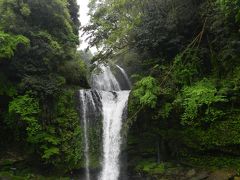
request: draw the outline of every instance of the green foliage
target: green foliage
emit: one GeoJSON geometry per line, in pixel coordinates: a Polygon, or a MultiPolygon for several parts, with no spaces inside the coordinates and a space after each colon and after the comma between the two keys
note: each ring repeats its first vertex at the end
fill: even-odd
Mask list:
{"type": "Polygon", "coordinates": [[[221,7],[220,8],[227,18],[228,17],[235,17],[235,21],[239,23],[240,23],[240,4],[239,0],[217,0],[217,4],[221,7]]]}
{"type": "MultiPolygon", "coordinates": [[[[127,70],[133,74],[138,74],[132,78],[136,81],[132,92],[128,108],[130,117],[126,124],[130,130],[131,144],[136,150],[130,149],[132,157],[137,156],[144,158],[156,157],[156,152],[171,158],[180,157],[184,154],[207,154],[212,157],[216,151],[225,158],[219,160],[208,161],[211,166],[224,167],[239,166],[232,159],[226,157],[235,155],[238,161],[240,140],[239,129],[239,108],[240,94],[239,37],[240,9],[239,0],[216,0],[212,1],[176,0],[157,1],[153,0],[115,0],[101,1],[91,0],[90,5],[91,23],[82,28],[89,37],[90,45],[100,47],[100,52],[94,59],[116,61],[127,66],[127,70]]],[[[79,26],[77,0],[0,0],[0,123],[1,141],[11,136],[13,141],[30,149],[24,154],[39,158],[39,164],[66,171],[81,167],[83,163],[83,153],[82,131],[77,114],[74,93],[81,87],[88,88],[87,80],[88,70],[83,60],[90,62],[91,54],[77,52],[76,47],[79,42],[78,32],[79,26]]],[[[149,174],[162,174],[165,170],[165,166],[152,161],[142,162],[136,161],[139,165],[136,170],[149,174]]],[[[100,144],[101,122],[89,130],[91,143],[99,148],[100,144]]],[[[97,168],[99,164],[100,149],[94,148],[90,149],[91,167],[97,168]]]]}
{"type": "Polygon", "coordinates": [[[40,150],[39,152],[42,159],[45,163],[53,164],[54,159],[59,153],[59,149],[58,145],[60,144],[60,140],[59,137],[56,137],[56,133],[54,127],[48,127],[48,128],[41,132],[33,139],[33,143],[38,145],[40,146],[40,150]]]}
{"type": "Polygon", "coordinates": [[[117,51],[117,50],[126,48],[129,35],[133,28],[139,23],[141,14],[138,10],[139,10],[139,1],[134,0],[130,1],[122,0],[113,0],[101,2],[99,5],[97,1],[93,0],[90,3],[91,23],[85,27],[82,28],[89,37],[89,42],[90,46],[103,47],[96,57],[99,60],[105,60],[109,57],[113,55],[113,52],[117,51]]]}
{"type": "Polygon", "coordinates": [[[240,123],[239,114],[234,113],[234,115],[229,115],[224,121],[213,124],[209,127],[207,129],[201,128],[189,128],[184,130],[183,133],[184,140],[185,144],[191,148],[203,151],[209,150],[221,147],[220,151],[227,153],[234,154],[238,154],[237,148],[233,148],[236,147],[240,144],[240,139],[239,141],[240,135],[239,131],[240,123]]]}
{"type": "Polygon", "coordinates": [[[74,102],[75,96],[75,92],[77,91],[70,89],[66,89],[59,98],[57,102],[57,109],[56,126],[55,124],[57,137],[60,141],[60,142],[58,146],[59,150],[59,156],[52,162],[59,168],[61,168],[66,170],[75,168],[80,167],[83,159],[83,142],[81,141],[82,137],[82,129],[80,126],[79,117],[76,109],[76,105],[74,102]]]}
{"type": "Polygon", "coordinates": [[[92,0],[90,4],[91,10],[91,24],[83,28],[85,32],[89,35],[90,42],[90,46],[96,46],[103,47],[102,50],[96,58],[102,60],[106,60],[116,53],[122,53],[129,48],[136,49],[138,53],[144,56],[143,58],[156,57],[156,55],[168,54],[169,57],[177,53],[177,48],[182,47],[182,44],[186,43],[185,39],[188,39],[187,33],[196,30],[195,22],[197,25],[198,19],[196,15],[198,11],[199,4],[192,0],[180,1],[182,0],[166,1],[144,0],[140,2],[135,0],[130,1],[122,0],[115,0],[105,1],[98,4],[96,0],[92,0]]]}
{"type": "Polygon", "coordinates": [[[75,85],[80,84],[83,86],[88,86],[88,82],[87,84],[86,79],[88,70],[86,65],[83,60],[79,59],[76,60],[68,61],[63,64],[59,69],[60,73],[65,77],[67,83],[75,85]]]}
{"type": "Polygon", "coordinates": [[[14,99],[10,104],[9,109],[10,113],[15,113],[21,116],[22,120],[28,122],[29,118],[26,117],[31,116],[39,113],[39,106],[37,101],[31,97],[30,96],[29,94],[25,94],[27,95],[20,96],[14,99]]]}
{"type": "Polygon", "coordinates": [[[73,29],[74,32],[77,36],[78,34],[80,24],[78,16],[79,16],[79,7],[76,0],[68,0],[68,7],[72,22],[74,24],[73,29]]]}
{"type": "Polygon", "coordinates": [[[22,96],[19,96],[13,99],[14,100],[10,102],[9,107],[9,112],[12,117],[11,119],[14,121],[20,121],[26,124],[27,138],[29,142],[32,142],[35,137],[38,136],[39,131],[41,131],[41,127],[37,119],[40,112],[38,101],[35,99],[34,99],[29,93],[22,96]]]}
{"type": "Polygon", "coordinates": [[[45,150],[43,155],[42,158],[44,159],[48,159],[52,156],[59,154],[59,149],[55,147],[49,147],[51,148],[46,148],[46,150],[45,150]]]}
{"type": "Polygon", "coordinates": [[[160,115],[163,119],[167,119],[168,118],[170,114],[173,109],[173,107],[171,103],[165,103],[162,107],[160,111],[160,115]]]}
{"type": "Polygon", "coordinates": [[[7,58],[9,59],[10,58],[14,55],[14,52],[19,44],[28,45],[29,45],[29,40],[25,37],[21,35],[15,36],[16,35],[12,35],[2,32],[4,31],[0,31],[0,59],[7,58]]]}
{"type": "Polygon", "coordinates": [[[10,103],[9,107],[9,111],[11,118],[13,122],[11,123],[17,123],[17,121],[19,121],[23,122],[26,129],[27,135],[27,141],[31,144],[40,145],[40,149],[42,150],[42,158],[47,160],[51,158],[53,156],[57,154],[59,154],[59,149],[55,146],[59,144],[59,139],[54,136],[55,132],[54,128],[48,127],[45,131],[38,121],[40,110],[38,101],[30,96],[30,94],[26,94],[26,95],[16,97],[10,103]]]}
{"type": "Polygon", "coordinates": [[[30,15],[31,11],[28,4],[24,3],[21,5],[21,9],[20,10],[22,15],[27,17],[28,16],[30,15]]]}
{"type": "Polygon", "coordinates": [[[70,180],[70,178],[66,177],[50,176],[43,176],[38,174],[34,174],[30,172],[29,173],[21,172],[20,172],[16,174],[16,172],[8,171],[1,171],[0,174],[0,178],[8,178],[12,180],[30,180],[34,179],[43,180],[70,180]]]}
{"type": "Polygon", "coordinates": [[[239,158],[231,157],[232,156],[226,157],[219,157],[205,156],[207,157],[201,156],[197,156],[199,157],[190,157],[185,160],[188,162],[188,163],[198,167],[205,168],[213,170],[216,170],[217,168],[221,169],[225,168],[224,169],[228,168],[226,169],[232,168],[238,171],[239,171],[240,168],[239,163],[240,165],[240,160],[239,158]]]}
{"type": "Polygon", "coordinates": [[[201,1],[196,2],[196,1],[189,0],[157,1],[151,0],[149,1],[143,1],[142,12],[141,22],[134,30],[136,43],[133,44],[133,47],[137,47],[139,53],[144,55],[147,53],[148,57],[157,57],[168,58],[167,60],[174,57],[188,42],[189,38],[187,35],[197,31],[198,27],[197,23],[199,22],[198,14],[199,10],[199,4],[201,4],[201,1]]]}
{"type": "Polygon", "coordinates": [[[66,90],[58,99],[56,119],[54,125],[42,126],[38,121],[38,117],[40,113],[39,105],[37,101],[28,94],[21,96],[16,97],[13,101],[11,101],[9,106],[9,110],[13,124],[17,121],[22,121],[26,127],[27,136],[27,140],[33,147],[35,151],[37,151],[43,162],[47,164],[51,164],[59,168],[67,168],[66,170],[79,166],[82,158],[82,154],[81,129],[78,116],[74,106],[75,105],[73,99],[74,95],[74,91],[70,90],[66,90]]]}
{"type": "Polygon", "coordinates": [[[224,115],[224,111],[214,108],[214,104],[223,102],[227,102],[227,100],[225,96],[219,95],[217,90],[212,82],[206,79],[203,80],[198,82],[194,85],[189,87],[186,87],[183,89],[182,96],[180,99],[180,101],[184,109],[184,112],[181,119],[182,119],[181,123],[184,125],[199,125],[204,122],[206,123],[213,122],[224,115]],[[199,115],[201,115],[200,119],[199,115]]]}
{"type": "Polygon", "coordinates": [[[0,73],[0,96],[6,95],[10,97],[12,97],[16,95],[17,94],[16,87],[12,82],[8,81],[8,80],[4,74],[2,73],[0,73]]]}
{"type": "Polygon", "coordinates": [[[187,85],[191,84],[196,77],[198,77],[199,79],[200,74],[201,60],[198,56],[198,50],[196,49],[187,49],[184,53],[184,54],[177,55],[174,59],[173,65],[174,67],[173,71],[173,75],[175,79],[176,83],[187,85]]]}
{"type": "Polygon", "coordinates": [[[145,106],[152,107],[150,108],[155,108],[156,106],[157,101],[159,93],[160,93],[160,88],[158,83],[156,79],[150,76],[149,76],[147,77],[146,77],[137,82],[133,91],[133,96],[138,99],[140,105],[145,106]]]}
{"type": "MultiPolygon", "coordinates": [[[[130,97],[128,106],[130,117],[134,116],[134,121],[129,119],[127,128],[129,128],[129,162],[141,166],[139,161],[134,162],[134,158],[156,157],[156,152],[159,151],[160,155],[170,159],[180,159],[185,156],[200,155],[199,160],[204,163],[206,159],[205,168],[210,166],[214,168],[231,168],[238,169],[239,145],[239,102],[240,98],[239,91],[239,11],[239,0],[231,0],[217,1],[205,1],[201,4],[196,3],[194,8],[186,9],[184,12],[189,14],[195,22],[188,21],[188,17],[183,14],[179,15],[182,9],[193,6],[189,3],[183,7],[180,6],[188,1],[175,1],[168,9],[166,5],[174,1],[165,1],[162,9],[157,5],[164,2],[164,1],[158,2],[153,5],[148,0],[148,5],[141,17],[142,22],[133,28],[135,43],[131,45],[140,57],[140,61],[134,61],[142,67],[142,71],[138,72],[137,82],[130,97]],[[149,73],[156,79],[161,80],[161,91],[157,96],[155,108],[150,111],[147,105],[142,107],[138,105],[148,104],[149,100],[140,102],[140,97],[144,97],[145,94],[140,91],[133,95],[139,81],[139,77],[144,79],[149,73]],[[158,149],[155,143],[159,141],[163,142],[158,149]],[[189,23],[185,27],[181,26],[185,20],[189,23]],[[222,158],[214,160],[214,156],[221,156],[222,158]],[[192,14],[193,9],[200,10],[192,14]],[[179,11],[173,11],[176,6],[179,11]],[[207,162],[207,158],[212,159],[207,162]]],[[[148,165],[144,170],[149,170],[148,165]]]]}
{"type": "MultiPolygon", "coordinates": [[[[86,78],[87,74],[87,68],[77,52],[77,46],[79,43],[78,31],[80,24],[78,18],[78,12],[79,8],[75,0],[38,0],[34,1],[30,0],[23,1],[15,0],[0,0],[0,89],[0,121],[1,141],[8,138],[17,145],[21,144],[19,151],[23,151],[27,160],[31,157],[38,159],[37,164],[40,166],[44,165],[49,168],[65,170],[65,172],[77,167],[81,167],[82,155],[81,129],[74,101],[75,97],[74,92],[81,87],[88,87],[86,78]]],[[[5,144],[6,148],[11,145],[5,144]]]]}
{"type": "Polygon", "coordinates": [[[145,160],[147,161],[142,161],[138,163],[139,164],[135,167],[135,171],[142,173],[145,173],[150,175],[159,174],[163,174],[165,171],[165,165],[162,163],[159,164],[149,160],[145,160]]]}

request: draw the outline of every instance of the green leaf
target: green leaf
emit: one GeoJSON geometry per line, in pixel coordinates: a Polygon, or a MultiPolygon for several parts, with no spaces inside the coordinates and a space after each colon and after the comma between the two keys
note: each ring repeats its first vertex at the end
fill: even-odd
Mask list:
{"type": "Polygon", "coordinates": [[[51,148],[47,148],[44,152],[43,156],[41,157],[44,159],[50,159],[52,156],[60,154],[59,153],[59,149],[56,147],[49,147],[51,148]]]}
{"type": "Polygon", "coordinates": [[[30,45],[29,44],[29,40],[25,37],[21,35],[15,36],[17,35],[12,35],[5,33],[2,31],[0,31],[0,59],[5,58],[10,58],[14,55],[14,51],[16,50],[18,44],[30,45]]]}
{"type": "Polygon", "coordinates": [[[141,105],[148,106],[152,108],[155,108],[157,103],[157,99],[160,92],[160,88],[158,83],[156,79],[150,76],[146,77],[137,82],[132,93],[134,97],[136,97],[139,101],[141,105]]]}

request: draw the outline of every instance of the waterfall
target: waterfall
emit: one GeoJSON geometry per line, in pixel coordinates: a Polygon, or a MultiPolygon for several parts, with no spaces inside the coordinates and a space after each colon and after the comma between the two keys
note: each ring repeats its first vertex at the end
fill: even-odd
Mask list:
{"type": "MultiPolygon", "coordinates": [[[[128,99],[130,91],[121,91],[120,85],[115,77],[112,72],[109,66],[99,65],[100,72],[92,75],[91,80],[91,84],[92,90],[80,90],[80,96],[82,116],[82,121],[84,133],[84,143],[85,169],[86,167],[85,178],[87,180],[91,180],[91,173],[89,169],[90,162],[89,151],[91,144],[89,146],[89,124],[96,119],[96,114],[101,114],[102,124],[102,146],[103,152],[101,166],[101,171],[98,177],[99,180],[118,180],[120,173],[120,159],[121,147],[122,141],[121,132],[124,110],[127,104],[128,99]]],[[[121,72],[125,76],[127,83],[131,84],[124,70],[119,66],[118,67],[121,72]]]]}
{"type": "Polygon", "coordinates": [[[129,88],[133,87],[132,86],[132,85],[129,79],[127,74],[126,74],[125,70],[118,65],[115,66],[119,69],[123,76],[128,85],[129,88]]]}
{"type": "Polygon", "coordinates": [[[86,114],[86,110],[87,106],[86,97],[85,91],[81,90],[80,93],[80,98],[82,101],[82,115],[84,131],[84,151],[85,161],[85,165],[86,173],[85,171],[86,176],[86,180],[90,180],[89,165],[89,151],[88,134],[87,130],[88,128],[88,124],[86,114]]]}
{"type": "Polygon", "coordinates": [[[119,176],[119,160],[121,141],[121,135],[120,133],[122,125],[122,121],[123,111],[125,106],[128,99],[129,91],[120,91],[116,92],[104,92],[103,95],[102,99],[103,105],[103,115],[104,119],[103,126],[103,154],[104,152],[103,159],[103,168],[100,176],[100,180],[117,180],[119,176]]]}
{"type": "Polygon", "coordinates": [[[92,77],[91,85],[93,89],[108,91],[117,91],[121,90],[120,86],[118,82],[112,72],[109,66],[106,66],[102,64],[100,65],[99,66],[100,72],[96,73],[98,74],[93,74],[92,77]]]}

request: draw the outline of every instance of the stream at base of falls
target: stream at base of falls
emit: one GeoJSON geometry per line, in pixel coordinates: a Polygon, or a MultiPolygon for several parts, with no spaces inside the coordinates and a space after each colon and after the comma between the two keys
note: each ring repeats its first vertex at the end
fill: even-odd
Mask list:
{"type": "MultiPolygon", "coordinates": [[[[85,180],[117,180],[120,178],[121,164],[120,158],[122,141],[122,137],[121,133],[122,125],[124,119],[124,115],[127,108],[127,104],[130,90],[122,90],[121,86],[117,79],[112,72],[109,66],[99,65],[101,72],[97,74],[93,74],[91,80],[91,85],[92,89],[79,91],[79,97],[81,113],[81,121],[83,126],[84,140],[85,173],[85,180]],[[100,150],[102,148],[101,163],[101,169],[96,179],[91,175],[90,166],[90,139],[89,130],[94,121],[99,121],[100,118],[102,126],[102,131],[101,135],[102,137],[100,150]]],[[[125,71],[119,66],[116,67],[121,71],[123,80],[126,81],[126,85],[130,88],[131,84],[125,71]]]]}

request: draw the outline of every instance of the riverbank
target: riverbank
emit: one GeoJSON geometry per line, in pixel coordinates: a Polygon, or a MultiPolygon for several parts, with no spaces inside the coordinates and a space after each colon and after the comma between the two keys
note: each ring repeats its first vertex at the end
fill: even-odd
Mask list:
{"type": "Polygon", "coordinates": [[[156,159],[142,158],[136,159],[132,159],[128,161],[128,170],[132,173],[128,176],[130,180],[204,180],[202,179],[211,180],[240,180],[240,158],[229,156],[199,155],[197,156],[187,156],[177,160],[176,158],[171,160],[167,160],[157,163],[156,159]]]}
{"type": "MultiPolygon", "coordinates": [[[[129,167],[128,180],[204,180],[202,179],[211,180],[240,180],[239,171],[234,164],[239,162],[237,160],[233,161],[233,159],[216,159],[209,157],[208,160],[203,158],[201,163],[195,159],[195,161],[191,160],[187,160],[180,162],[168,162],[156,163],[149,161],[140,161],[136,167],[129,167]],[[224,160],[225,166],[219,166],[224,160]]],[[[34,167],[31,163],[19,158],[17,159],[8,159],[0,160],[0,180],[31,180],[35,179],[40,180],[84,180],[84,170],[77,170],[69,172],[60,172],[45,170],[41,167],[34,167]]]]}

